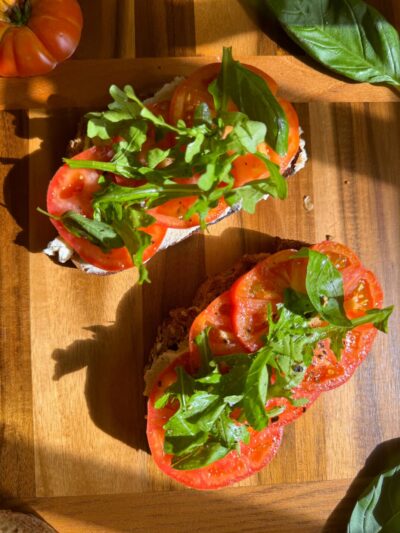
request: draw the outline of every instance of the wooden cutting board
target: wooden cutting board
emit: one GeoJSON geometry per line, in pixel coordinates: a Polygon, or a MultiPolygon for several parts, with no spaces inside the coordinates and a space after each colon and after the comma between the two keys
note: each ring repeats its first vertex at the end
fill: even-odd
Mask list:
{"type": "MultiPolygon", "coordinates": [[[[269,72],[279,83],[282,95],[296,102],[310,160],[305,169],[289,181],[289,197],[285,202],[269,200],[260,204],[254,216],[239,212],[203,233],[156,255],[149,265],[152,284],[139,287],[134,270],[106,277],[87,276],[73,268],[58,266],[40,252],[55,232],[47,220],[36,212],[36,206],[44,207],[47,184],[62,158],[68,140],[74,136],[78,119],[87,108],[105,106],[109,83],[130,83],[144,93],[177,75],[186,74],[214,58],[133,59],[80,61],[68,62],[48,77],[31,80],[0,80],[0,175],[3,193],[0,215],[1,335],[0,339],[1,495],[14,499],[11,503],[34,510],[60,531],[205,531],[319,531],[375,447],[400,435],[400,420],[397,407],[400,391],[398,310],[391,320],[390,335],[380,334],[370,355],[351,381],[344,386],[323,396],[299,421],[286,428],[281,450],[267,469],[234,487],[214,494],[200,494],[186,490],[157,471],[148,455],[145,434],[145,400],[143,396],[143,368],[158,325],[171,307],[190,304],[194,292],[206,276],[228,267],[245,252],[261,251],[272,235],[314,242],[328,235],[351,246],[380,280],[386,295],[385,304],[399,304],[399,234],[400,102],[392,91],[385,88],[347,83],[317,71],[295,58],[283,57],[249,57],[245,60],[269,72]],[[313,208],[307,208],[303,198],[310,197],[313,208]]],[[[341,531],[351,505],[351,498],[329,519],[326,531],[341,531]]]]}

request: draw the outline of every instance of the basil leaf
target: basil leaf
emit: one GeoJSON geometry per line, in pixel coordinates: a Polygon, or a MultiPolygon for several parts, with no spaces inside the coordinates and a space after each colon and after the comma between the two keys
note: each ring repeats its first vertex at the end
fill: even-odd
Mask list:
{"type": "Polygon", "coordinates": [[[268,425],[268,417],[266,413],[265,407],[268,389],[268,376],[267,363],[270,357],[270,350],[261,350],[253,361],[248,371],[247,377],[244,389],[243,405],[246,418],[250,425],[255,429],[260,431],[268,425]]]}
{"type": "Polygon", "coordinates": [[[306,280],[306,287],[307,293],[312,304],[320,316],[331,324],[348,328],[351,327],[351,321],[346,317],[344,309],[344,297],[343,282],[341,273],[336,269],[327,256],[309,248],[303,248],[297,255],[301,257],[308,257],[306,280]]]}
{"type": "Polygon", "coordinates": [[[217,110],[226,111],[229,98],[236,104],[240,111],[246,114],[250,120],[264,123],[267,129],[265,139],[269,146],[281,155],[287,154],[288,145],[288,133],[289,129],[286,114],[275,97],[270,90],[265,80],[250,70],[244,67],[237,61],[233,60],[231,48],[224,48],[221,70],[216,82],[209,86],[209,90],[213,96],[217,110]]]}
{"type": "Polygon", "coordinates": [[[50,214],[38,207],[38,211],[54,219],[59,220],[70,233],[77,237],[83,238],[98,246],[104,251],[109,251],[114,248],[119,248],[124,246],[124,242],[114,228],[108,224],[97,220],[90,219],[79,213],[72,211],[65,212],[62,216],[58,217],[50,214]]]}
{"type": "Polygon", "coordinates": [[[379,83],[386,83],[400,88],[400,46],[399,35],[395,28],[374,8],[361,0],[287,0],[263,0],[263,4],[269,7],[278,19],[286,32],[312,57],[334,71],[360,82],[379,83]]]}
{"type": "Polygon", "coordinates": [[[347,531],[349,533],[388,533],[400,531],[400,464],[376,477],[363,493],[356,505],[351,516],[347,531]]]}
{"type": "Polygon", "coordinates": [[[178,470],[194,470],[208,465],[223,458],[231,451],[231,449],[222,445],[218,442],[209,442],[200,447],[196,448],[192,453],[182,456],[174,456],[172,460],[171,466],[178,470]]]}
{"type": "Polygon", "coordinates": [[[293,289],[289,287],[285,289],[284,294],[284,299],[285,307],[295,314],[305,316],[309,316],[315,313],[315,309],[308,295],[303,293],[298,292],[293,289]]]}

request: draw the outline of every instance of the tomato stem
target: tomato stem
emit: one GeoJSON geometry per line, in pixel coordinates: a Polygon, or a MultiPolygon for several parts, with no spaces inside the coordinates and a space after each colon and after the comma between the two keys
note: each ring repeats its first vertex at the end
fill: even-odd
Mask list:
{"type": "Polygon", "coordinates": [[[9,22],[17,26],[21,26],[26,25],[30,18],[32,10],[31,0],[19,0],[9,7],[6,13],[8,18],[9,22]]]}

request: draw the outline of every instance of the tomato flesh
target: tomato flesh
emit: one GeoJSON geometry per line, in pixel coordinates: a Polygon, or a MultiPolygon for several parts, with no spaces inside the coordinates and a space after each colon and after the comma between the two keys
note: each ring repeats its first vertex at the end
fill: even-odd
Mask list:
{"type": "Polygon", "coordinates": [[[250,441],[248,445],[242,443],[240,447],[240,455],[235,451],[230,452],[227,456],[205,467],[194,470],[175,470],[171,464],[172,456],[164,452],[164,443],[165,431],[163,427],[176,410],[168,405],[162,409],[157,409],[153,406],[157,400],[171,384],[176,381],[176,375],[175,368],[180,365],[184,366],[188,364],[188,353],[173,362],[158,378],[158,382],[149,396],[147,420],[147,436],[149,445],[154,461],[163,472],[173,479],[189,487],[201,490],[219,489],[237,482],[259,471],[267,465],[275,455],[280,445],[283,433],[282,428],[269,427],[259,432],[251,431],[250,441]]]}
{"type": "MultiPolygon", "coordinates": [[[[56,173],[50,182],[47,195],[47,208],[49,213],[56,216],[60,216],[69,211],[77,212],[89,218],[93,216],[92,200],[95,193],[99,191],[100,187],[98,180],[101,174],[97,170],[87,169],[72,169],[64,164],[56,173]]],[[[133,267],[131,256],[125,247],[113,249],[108,252],[104,252],[96,245],[83,238],[72,235],[61,222],[53,219],[51,221],[60,235],[78,254],[82,259],[98,268],[112,272],[124,270],[133,267]]],[[[155,223],[141,230],[151,235],[152,239],[151,245],[145,250],[143,258],[145,262],[153,256],[161,244],[167,229],[155,223]]],[[[113,155],[113,150],[108,146],[94,146],[74,157],[74,159],[83,160],[110,161],[113,155]]]]}
{"type": "MultiPolygon", "coordinates": [[[[200,226],[200,216],[196,213],[185,219],[185,215],[197,200],[196,196],[185,197],[169,200],[161,205],[154,208],[149,209],[149,213],[156,219],[158,223],[171,228],[182,229],[200,226]]],[[[215,208],[210,208],[205,219],[207,224],[211,224],[222,216],[227,211],[228,206],[222,197],[215,208]]],[[[174,180],[177,184],[196,184],[199,178],[194,176],[190,178],[178,178],[174,180]]]]}
{"type": "MultiPolygon", "coordinates": [[[[251,351],[255,351],[263,345],[263,338],[268,329],[266,316],[268,304],[272,304],[274,310],[277,303],[282,302],[285,288],[290,287],[301,292],[305,292],[306,260],[293,258],[293,251],[283,251],[269,257],[239,279],[231,289],[233,310],[232,319],[234,331],[241,342],[251,351]]],[[[376,331],[372,325],[364,325],[356,328],[347,334],[340,362],[330,348],[329,339],[322,341],[316,348],[312,362],[299,389],[307,392],[329,390],[339,385],[348,379],[370,350],[376,331]]],[[[366,310],[381,307],[383,298],[381,289],[374,275],[363,268],[357,256],[345,246],[328,240],[311,248],[326,254],[342,274],[344,290],[344,306],[346,314],[350,319],[364,315],[366,310]]]]}

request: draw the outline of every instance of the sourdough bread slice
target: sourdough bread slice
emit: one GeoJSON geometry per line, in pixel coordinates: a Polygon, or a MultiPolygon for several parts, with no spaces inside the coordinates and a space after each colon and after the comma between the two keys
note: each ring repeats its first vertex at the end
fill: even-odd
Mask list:
{"type": "Polygon", "coordinates": [[[206,279],[200,286],[195,294],[191,307],[172,309],[167,317],[158,328],[155,342],[149,354],[148,365],[145,371],[145,395],[149,394],[157,380],[160,373],[177,357],[188,350],[188,335],[192,324],[196,317],[200,313],[217,297],[229,289],[238,278],[250,270],[261,261],[270,255],[284,249],[299,249],[310,244],[300,241],[279,238],[275,236],[267,245],[265,250],[260,253],[243,255],[231,268],[206,279]]]}

